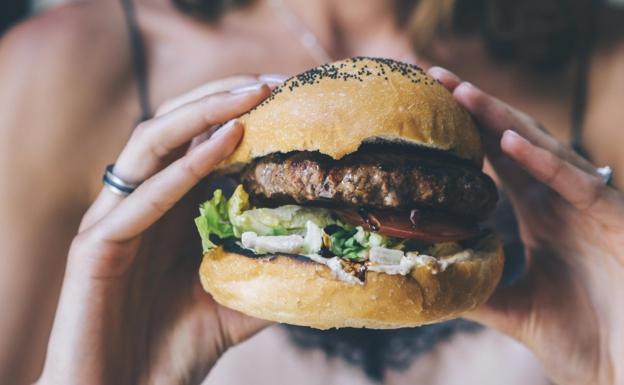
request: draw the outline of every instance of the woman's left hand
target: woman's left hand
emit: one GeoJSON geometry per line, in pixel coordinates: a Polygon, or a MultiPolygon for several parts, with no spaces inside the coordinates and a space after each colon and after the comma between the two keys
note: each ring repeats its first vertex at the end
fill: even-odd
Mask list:
{"type": "Polygon", "coordinates": [[[449,89],[457,101],[472,113],[482,129],[487,157],[497,174],[513,205],[527,257],[527,270],[525,276],[512,286],[498,289],[487,304],[467,317],[497,329],[519,340],[533,351],[554,383],[567,385],[578,384],[607,385],[624,383],[624,328],[624,195],[606,185],[594,166],[549,135],[535,120],[441,68],[432,68],[428,72],[449,89]]]}
{"type": "MultiPolygon", "coordinates": [[[[221,307],[201,288],[197,272],[199,255],[186,255],[179,245],[167,245],[168,235],[176,230],[170,226],[158,229],[159,243],[144,235],[203,178],[235,148],[242,135],[242,126],[233,119],[255,106],[270,94],[270,87],[254,76],[238,76],[217,81],[169,103],[160,110],[160,116],[139,125],[116,162],[114,173],[128,182],[142,182],[136,190],[123,199],[105,187],[85,216],[69,252],[62,292],[48,347],[44,370],[38,384],[183,384],[200,383],[223,350],[261,329],[267,323],[221,307]],[[202,143],[195,140],[191,150],[186,151],[193,140],[209,132],[210,127],[229,121],[202,143]]],[[[185,232],[193,231],[192,221],[184,225],[185,232]]]]}

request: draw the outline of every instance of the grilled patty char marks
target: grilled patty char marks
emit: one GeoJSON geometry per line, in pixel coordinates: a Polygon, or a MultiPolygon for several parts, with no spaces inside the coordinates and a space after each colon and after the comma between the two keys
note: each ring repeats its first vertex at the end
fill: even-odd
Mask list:
{"type": "Polygon", "coordinates": [[[326,204],[332,203],[338,206],[359,206],[400,209],[421,205],[446,210],[460,215],[477,219],[486,218],[497,202],[497,191],[491,179],[479,170],[471,166],[413,151],[405,152],[396,151],[391,153],[377,153],[357,152],[337,161],[314,152],[301,152],[271,155],[261,158],[246,168],[243,174],[244,187],[258,198],[265,201],[305,203],[317,202],[326,204]]]}

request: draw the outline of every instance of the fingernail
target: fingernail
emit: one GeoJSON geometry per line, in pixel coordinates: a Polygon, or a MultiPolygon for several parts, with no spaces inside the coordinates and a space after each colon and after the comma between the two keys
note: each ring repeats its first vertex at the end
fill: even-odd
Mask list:
{"type": "Polygon", "coordinates": [[[504,131],[503,135],[505,136],[516,137],[520,137],[520,135],[516,132],[512,130],[508,129],[504,131]]]}
{"type": "Polygon", "coordinates": [[[513,140],[518,139],[526,141],[528,140],[526,139],[515,131],[510,129],[508,129],[504,131],[503,136],[504,137],[515,139],[513,140]]]}
{"type": "Polygon", "coordinates": [[[478,89],[473,84],[467,81],[464,81],[459,85],[469,89],[478,89]]]}
{"type": "Polygon", "coordinates": [[[259,90],[266,84],[262,82],[257,82],[259,83],[250,84],[243,86],[235,88],[229,91],[232,94],[240,94],[254,92],[259,90]]]}
{"type": "Polygon", "coordinates": [[[237,119],[233,119],[229,121],[220,126],[212,135],[210,138],[210,140],[216,139],[230,131],[231,131],[237,122],[237,119]]]}
{"type": "Polygon", "coordinates": [[[280,84],[287,80],[289,77],[285,75],[281,74],[263,74],[258,77],[258,79],[262,82],[271,83],[275,83],[280,84]]]}
{"type": "Polygon", "coordinates": [[[471,83],[467,81],[463,81],[454,89],[454,94],[458,92],[462,94],[467,94],[465,93],[471,94],[475,94],[481,92],[479,88],[475,86],[471,83]]]}
{"type": "Polygon", "coordinates": [[[441,76],[450,72],[442,67],[436,66],[432,66],[434,67],[429,68],[427,72],[432,76],[435,78],[436,77],[441,76]]]}
{"type": "Polygon", "coordinates": [[[509,144],[510,144],[514,141],[519,141],[523,142],[530,143],[527,139],[522,136],[515,131],[508,129],[503,132],[503,134],[501,140],[501,144],[502,146],[505,141],[509,144]]]}

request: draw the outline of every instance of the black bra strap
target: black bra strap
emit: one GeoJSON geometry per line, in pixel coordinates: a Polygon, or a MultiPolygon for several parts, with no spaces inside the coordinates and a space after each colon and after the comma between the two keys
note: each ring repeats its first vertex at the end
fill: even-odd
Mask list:
{"type": "Polygon", "coordinates": [[[581,33],[579,44],[577,64],[574,82],[573,96],[571,112],[571,144],[574,150],[582,156],[589,159],[587,152],[583,145],[583,130],[586,110],[588,86],[588,80],[591,64],[591,54],[595,29],[595,20],[597,7],[596,0],[591,0],[589,4],[587,23],[581,33]]]}
{"type": "Polygon", "coordinates": [[[151,118],[152,114],[148,87],[146,55],[144,42],[142,38],[136,16],[133,0],[121,0],[124,12],[129,35],[133,67],[134,74],[137,82],[139,100],[141,115],[138,122],[147,120],[151,118]]]}

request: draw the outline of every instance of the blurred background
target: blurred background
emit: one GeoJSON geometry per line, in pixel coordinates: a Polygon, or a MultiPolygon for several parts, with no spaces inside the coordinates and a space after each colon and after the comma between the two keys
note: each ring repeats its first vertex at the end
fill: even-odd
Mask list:
{"type": "Polygon", "coordinates": [[[73,1],[71,0],[7,0],[0,2],[0,35],[9,28],[9,27],[33,14],[43,11],[51,7],[57,6],[66,3],[73,1]]]}
{"type": "MultiPolygon", "coordinates": [[[[147,65],[152,71],[148,88],[141,48],[118,7],[106,14],[116,20],[105,28],[98,24],[100,13],[83,24],[72,24],[66,13],[54,16],[56,30],[70,31],[57,35],[77,46],[71,50],[61,44],[45,51],[43,65],[61,58],[56,49],[67,57],[45,75],[61,82],[31,82],[33,70],[27,64],[46,48],[36,42],[59,43],[37,34],[50,32],[50,25],[24,29],[13,41],[16,53],[28,51],[24,61],[11,65],[6,79],[17,81],[6,100],[18,100],[15,105],[0,111],[0,123],[17,131],[41,133],[36,151],[17,140],[11,146],[19,156],[31,149],[34,155],[17,166],[21,200],[11,201],[15,215],[7,220],[15,234],[14,255],[0,270],[0,284],[10,296],[0,320],[0,344],[16,357],[0,357],[0,369],[10,374],[11,384],[27,383],[36,377],[42,361],[62,275],[67,248],[82,213],[100,187],[100,172],[124,143],[132,127],[161,102],[210,80],[242,72],[273,72],[296,73],[324,61],[322,48],[310,49],[310,34],[292,23],[292,12],[282,21],[283,11],[265,10],[261,5],[275,1],[150,0],[135,1],[148,46],[147,65]],[[35,165],[47,169],[48,190],[64,185],[66,200],[38,202],[35,192],[41,184],[35,165]],[[50,160],[66,159],[65,167],[87,182],[74,188],[75,178],[63,185],[65,168],[48,169],[50,160]],[[194,12],[220,17],[225,29],[212,28],[213,18],[197,22],[194,12]],[[33,201],[41,214],[20,228],[17,218],[34,211],[33,201]],[[18,107],[22,89],[27,110],[2,121],[18,107]],[[81,141],[78,149],[60,144],[81,141]],[[85,40],[71,39],[84,31],[85,40]],[[297,34],[302,34],[301,46],[297,47],[297,34]],[[248,28],[246,17],[257,22],[248,28]],[[31,357],[26,364],[18,353],[31,357]],[[263,30],[270,23],[274,31],[263,30]],[[22,234],[37,234],[30,239],[22,234]]],[[[409,31],[411,41],[394,58],[426,65],[444,65],[543,122],[556,137],[583,152],[582,143],[598,165],[609,164],[616,170],[616,186],[623,187],[624,157],[621,148],[624,91],[624,0],[530,0],[462,0],[416,1],[396,0],[396,4],[425,4],[414,18],[418,32],[409,31]],[[605,6],[597,22],[597,44],[590,53],[588,30],[596,27],[582,7],[599,3],[605,6]],[[456,16],[451,29],[445,15],[456,16]],[[591,100],[589,113],[585,114],[586,101],[591,100]]],[[[274,384],[279,375],[326,384],[363,384],[393,377],[388,368],[411,371],[413,379],[430,372],[441,362],[482,368],[486,378],[495,369],[494,383],[512,384],[522,373],[536,376],[521,383],[539,384],[539,367],[522,347],[499,335],[483,333],[477,326],[463,321],[413,330],[361,333],[357,330],[323,333],[300,328],[270,329],[232,352],[217,365],[209,384],[274,384]],[[455,347],[436,350],[436,355],[424,355],[453,336],[455,347]],[[516,356],[517,367],[507,367],[512,361],[506,356],[516,356]],[[336,362],[350,362],[346,369],[336,362]],[[418,365],[411,365],[418,355],[418,365]]],[[[0,0],[0,35],[27,18],[47,12],[73,0],[0,0]]],[[[509,263],[508,281],[522,268],[523,260],[510,207],[504,199],[500,206],[497,226],[504,235],[509,263]]],[[[490,383],[468,378],[464,371],[452,379],[437,372],[438,383],[490,383]]],[[[282,1],[276,3],[296,4],[297,20],[310,16],[303,11],[315,1],[282,1]]],[[[364,53],[387,53],[387,40],[364,53]]],[[[334,56],[362,51],[331,46],[334,56]]],[[[122,0],[98,0],[89,3],[126,3],[122,0]]]]}

